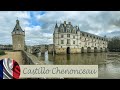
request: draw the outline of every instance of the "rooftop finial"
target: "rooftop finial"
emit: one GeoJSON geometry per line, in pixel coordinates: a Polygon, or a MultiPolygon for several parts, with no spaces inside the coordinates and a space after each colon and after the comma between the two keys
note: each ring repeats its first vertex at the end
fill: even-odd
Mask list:
{"type": "Polygon", "coordinates": [[[16,22],[18,25],[19,23],[18,16],[16,22]]]}

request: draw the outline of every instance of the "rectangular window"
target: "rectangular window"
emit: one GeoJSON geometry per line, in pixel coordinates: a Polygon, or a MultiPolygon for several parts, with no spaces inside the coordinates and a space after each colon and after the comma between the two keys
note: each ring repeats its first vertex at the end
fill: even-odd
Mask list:
{"type": "Polygon", "coordinates": [[[75,41],[73,41],[73,44],[75,44],[75,41]]]}
{"type": "Polygon", "coordinates": [[[61,38],[63,38],[63,35],[61,35],[61,38]]]}
{"type": "Polygon", "coordinates": [[[67,34],[67,37],[70,37],[70,34],[67,34]]]}
{"type": "Polygon", "coordinates": [[[64,40],[61,40],[61,44],[64,44],[64,40]]]}
{"type": "Polygon", "coordinates": [[[73,39],[75,39],[75,36],[73,36],[73,39]]]}
{"type": "Polygon", "coordinates": [[[70,39],[67,39],[67,44],[70,44],[70,39]]]}

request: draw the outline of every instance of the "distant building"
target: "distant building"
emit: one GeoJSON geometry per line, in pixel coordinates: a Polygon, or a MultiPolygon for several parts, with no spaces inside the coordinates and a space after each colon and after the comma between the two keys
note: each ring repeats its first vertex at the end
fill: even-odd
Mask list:
{"type": "Polygon", "coordinates": [[[0,45],[0,50],[12,50],[12,45],[0,45]]]}
{"type": "Polygon", "coordinates": [[[24,50],[25,48],[25,31],[23,31],[20,25],[19,20],[16,20],[16,25],[13,30],[12,33],[12,40],[13,46],[13,50],[24,50]]]}
{"type": "Polygon", "coordinates": [[[100,52],[107,51],[107,47],[108,41],[105,37],[101,37],[96,35],[81,31],[78,26],[73,26],[70,21],[67,25],[66,21],[63,22],[65,23],[61,23],[59,27],[57,24],[58,23],[56,23],[53,35],[53,40],[54,48],[53,48],[55,53],[58,54],[65,54],[76,53],[91,52],[100,52]]]}

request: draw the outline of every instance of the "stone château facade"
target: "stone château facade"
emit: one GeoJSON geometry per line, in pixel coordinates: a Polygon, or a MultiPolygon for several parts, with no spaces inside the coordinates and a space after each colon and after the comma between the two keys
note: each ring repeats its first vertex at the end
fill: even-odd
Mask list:
{"type": "Polygon", "coordinates": [[[56,23],[53,35],[54,53],[55,52],[57,54],[77,53],[90,52],[102,52],[107,51],[107,45],[108,43],[107,38],[98,36],[96,35],[81,31],[79,27],[77,26],[73,26],[70,21],[67,25],[66,21],[63,22],[65,23],[61,23],[59,27],[57,24],[58,23],[56,23]]]}
{"type": "Polygon", "coordinates": [[[13,46],[13,50],[24,50],[25,48],[25,31],[23,31],[19,23],[19,20],[16,20],[16,25],[13,30],[12,33],[12,40],[13,46]]]}

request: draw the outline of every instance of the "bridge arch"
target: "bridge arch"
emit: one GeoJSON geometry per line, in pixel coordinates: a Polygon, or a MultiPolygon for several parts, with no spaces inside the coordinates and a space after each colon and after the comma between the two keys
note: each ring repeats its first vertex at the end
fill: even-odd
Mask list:
{"type": "Polygon", "coordinates": [[[38,48],[33,48],[33,53],[35,54],[40,52],[40,49],[38,48]]]}
{"type": "Polygon", "coordinates": [[[81,48],[81,53],[84,53],[84,47],[81,48]]]}
{"type": "Polygon", "coordinates": [[[100,52],[103,52],[103,50],[104,49],[100,48],[100,52]]]}
{"type": "Polygon", "coordinates": [[[88,54],[89,53],[91,52],[91,48],[89,46],[87,49],[88,54]]]}
{"type": "Polygon", "coordinates": [[[97,50],[97,47],[94,47],[94,51],[96,54],[97,50]]]}
{"type": "Polygon", "coordinates": [[[68,55],[69,53],[70,55],[70,47],[67,47],[66,51],[68,55]]]}

